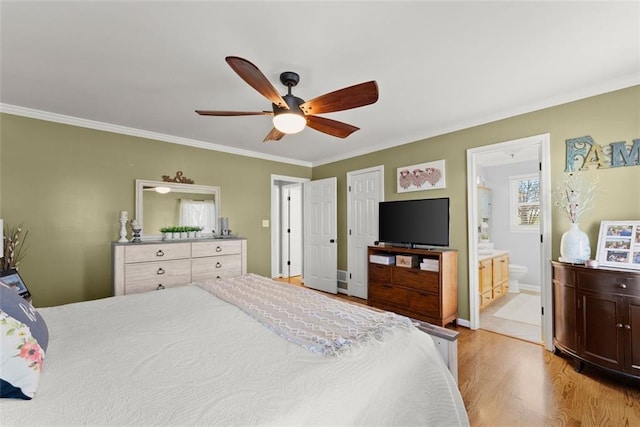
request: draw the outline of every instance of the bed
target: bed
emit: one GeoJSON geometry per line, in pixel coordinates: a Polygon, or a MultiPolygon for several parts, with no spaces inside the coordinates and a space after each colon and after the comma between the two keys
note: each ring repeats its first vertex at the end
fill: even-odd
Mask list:
{"type": "Polygon", "coordinates": [[[468,424],[468,418],[456,384],[429,336],[399,316],[330,298],[310,290],[276,282],[251,274],[237,278],[171,288],[162,291],[115,297],[37,310],[48,326],[49,341],[37,390],[32,400],[0,399],[0,425],[422,425],[454,426],[468,424]],[[287,309],[263,296],[253,297],[258,285],[260,292],[293,301],[287,309]],[[338,319],[355,323],[345,326],[355,334],[332,339],[332,327],[345,328],[338,319]],[[372,319],[380,328],[371,332],[372,319]]]}

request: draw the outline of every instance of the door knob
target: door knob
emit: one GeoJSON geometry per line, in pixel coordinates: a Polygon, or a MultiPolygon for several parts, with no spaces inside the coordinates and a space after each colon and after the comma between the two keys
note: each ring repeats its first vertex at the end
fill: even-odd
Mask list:
{"type": "Polygon", "coordinates": [[[621,323],[617,323],[616,326],[618,328],[623,328],[624,325],[621,323]]]}
{"type": "Polygon", "coordinates": [[[330,242],[331,243],[335,243],[336,241],[336,239],[330,239],[329,243],[330,242]]]}

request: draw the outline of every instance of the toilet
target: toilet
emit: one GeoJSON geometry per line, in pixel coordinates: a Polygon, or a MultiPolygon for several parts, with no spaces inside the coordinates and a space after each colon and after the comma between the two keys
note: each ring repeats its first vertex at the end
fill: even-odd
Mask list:
{"type": "Polygon", "coordinates": [[[509,264],[509,288],[508,293],[519,293],[519,282],[527,273],[529,269],[525,266],[515,264],[509,264]]]}

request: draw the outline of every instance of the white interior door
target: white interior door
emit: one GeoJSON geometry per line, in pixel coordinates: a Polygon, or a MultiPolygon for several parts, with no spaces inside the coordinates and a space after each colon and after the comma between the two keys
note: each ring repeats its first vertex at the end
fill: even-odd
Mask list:
{"type": "Polygon", "coordinates": [[[367,246],[374,244],[378,239],[378,203],[383,200],[383,168],[378,167],[347,173],[348,185],[348,211],[347,215],[348,231],[348,270],[347,279],[349,295],[367,299],[368,280],[367,273],[367,246]]]}
{"type": "Polygon", "coordinates": [[[325,179],[303,183],[304,227],[304,283],[307,287],[331,293],[337,294],[337,232],[336,228],[337,216],[337,179],[334,177],[325,179]]]}

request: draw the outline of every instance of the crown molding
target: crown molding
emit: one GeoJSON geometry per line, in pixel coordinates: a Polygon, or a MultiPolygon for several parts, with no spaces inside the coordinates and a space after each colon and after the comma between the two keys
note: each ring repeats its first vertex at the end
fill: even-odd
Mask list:
{"type": "Polygon", "coordinates": [[[485,116],[463,121],[447,126],[436,127],[425,133],[417,134],[401,142],[393,141],[355,151],[346,152],[339,155],[322,159],[312,163],[312,168],[383,150],[462,130],[542,110],[581,100],[640,85],[640,75],[633,74],[624,77],[570,92],[561,93],[552,97],[514,108],[498,112],[485,116]]]}
{"type": "Polygon", "coordinates": [[[312,163],[304,161],[245,150],[223,145],[185,138],[133,128],[96,121],[39,110],[32,109],[4,103],[0,103],[0,112],[4,113],[64,124],[120,134],[149,139],[209,150],[228,153],[243,156],[307,167],[312,167],[312,163]]]}

